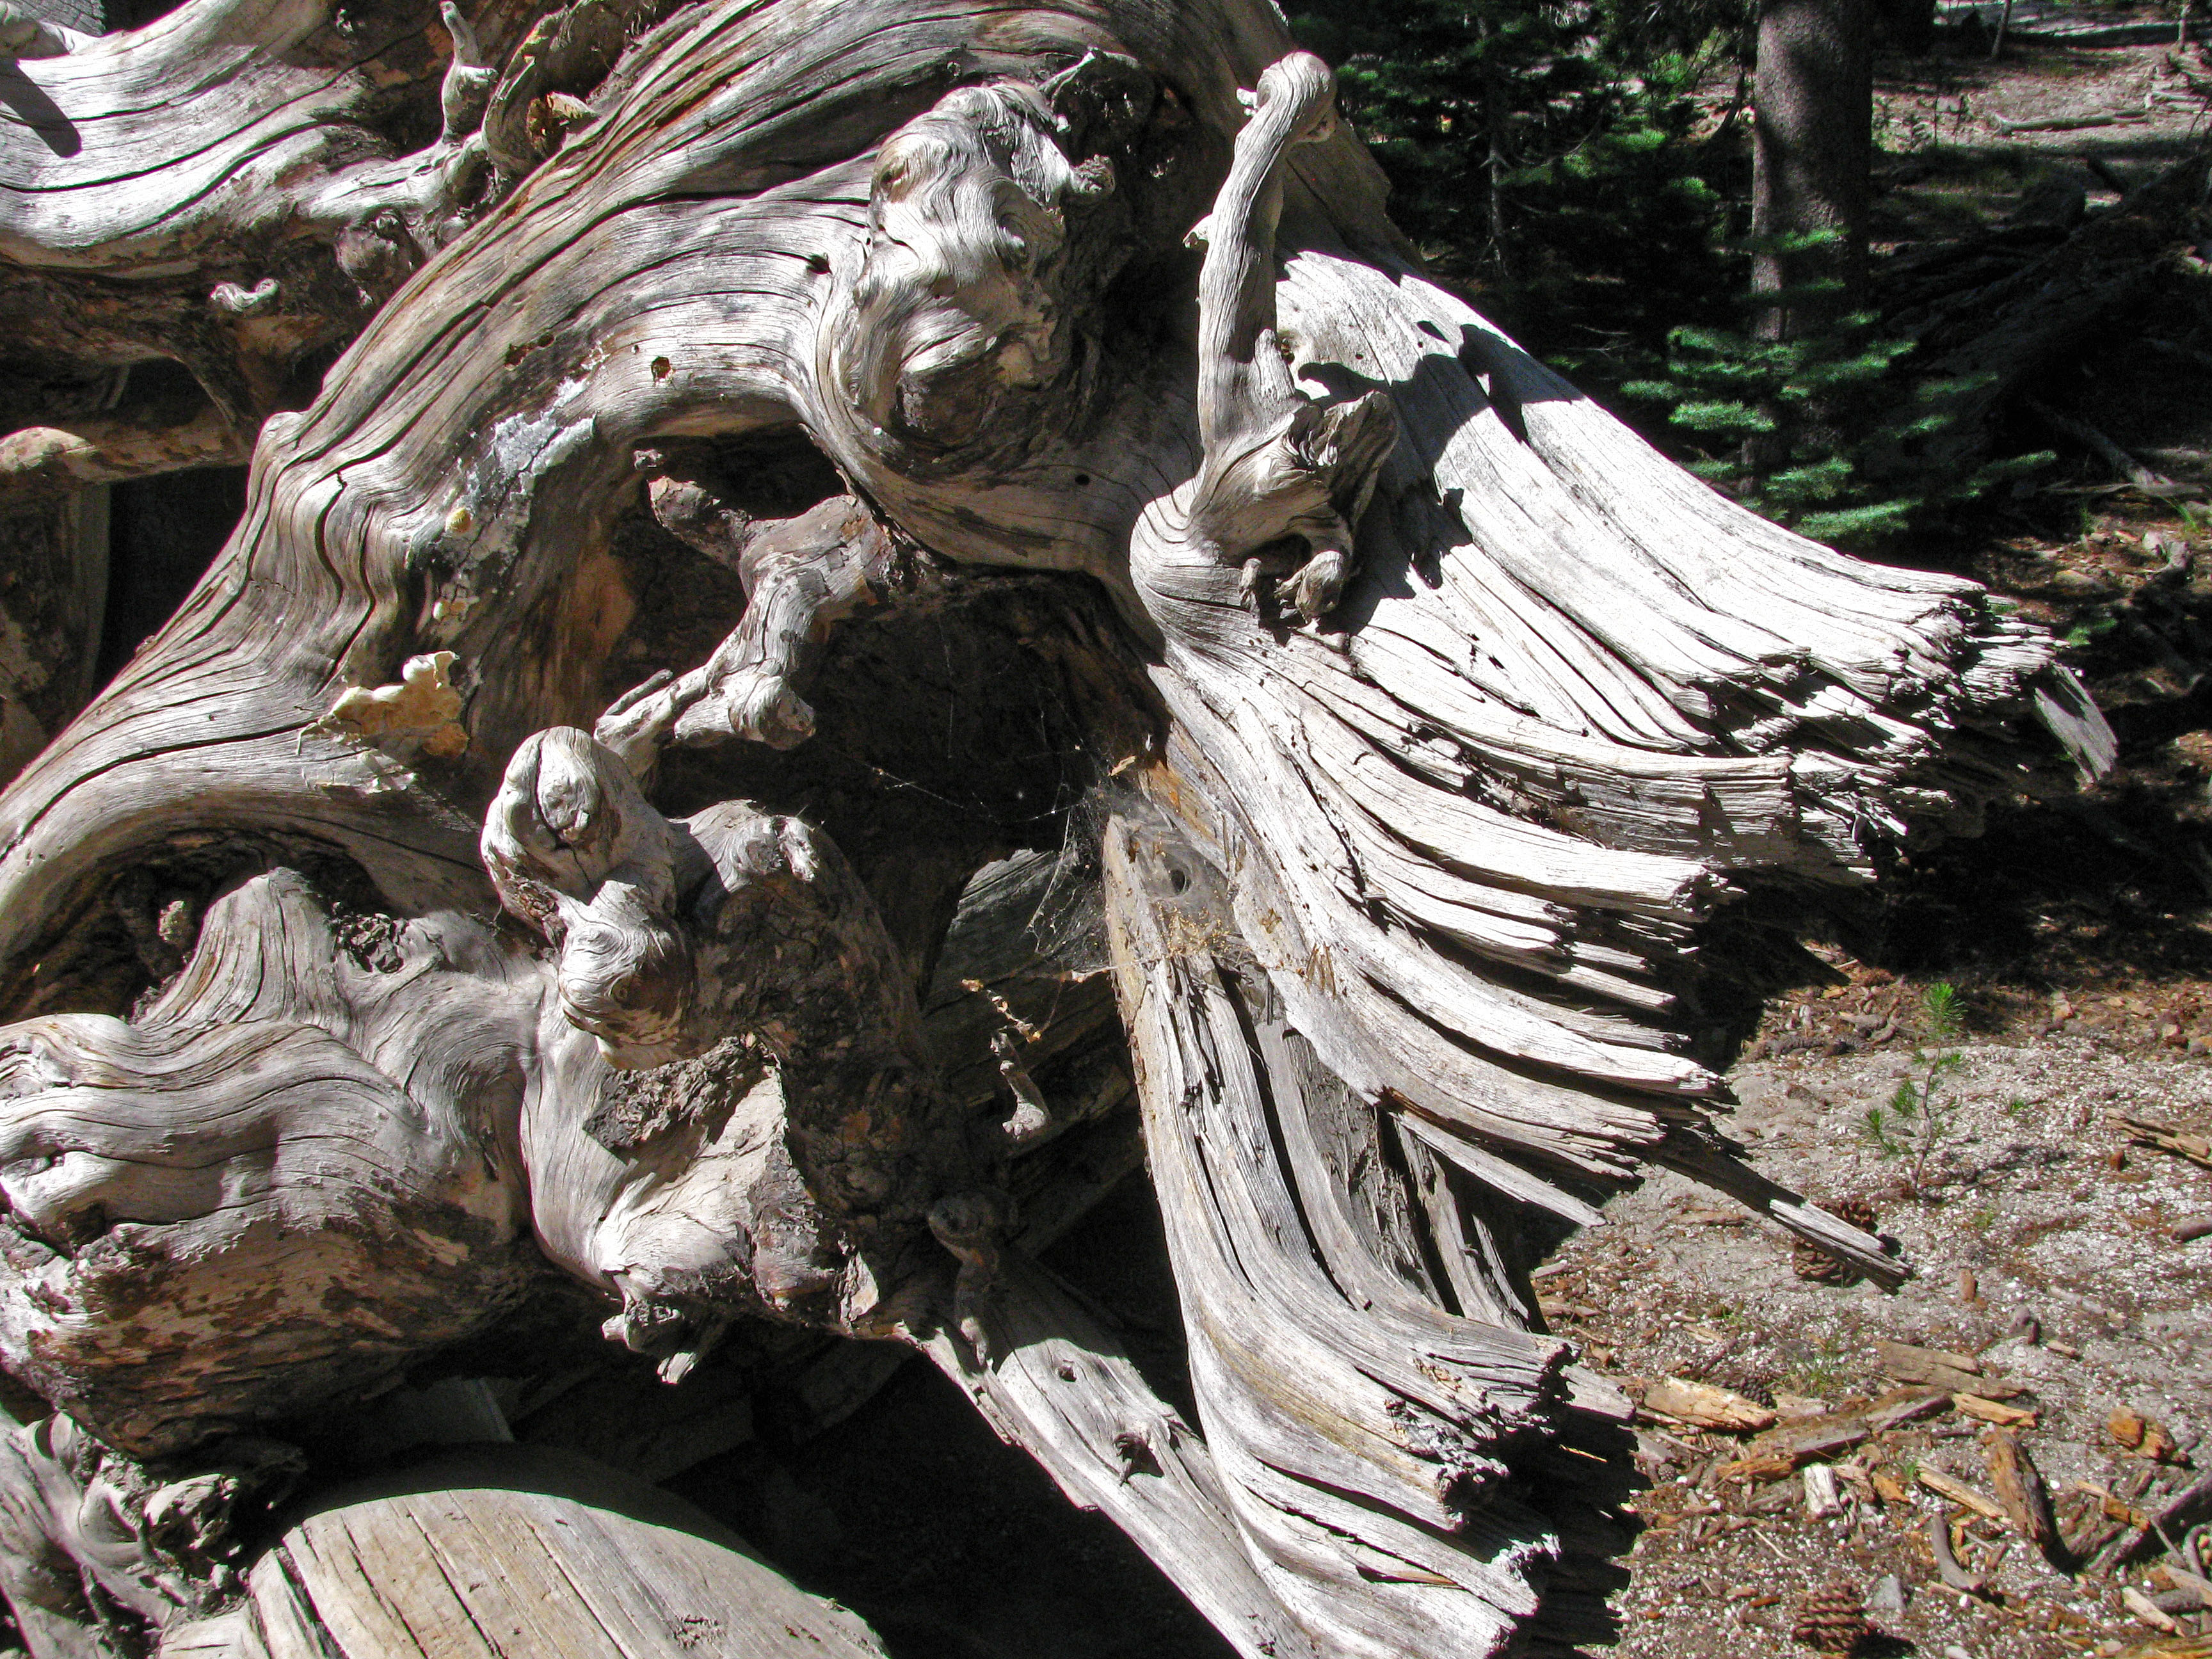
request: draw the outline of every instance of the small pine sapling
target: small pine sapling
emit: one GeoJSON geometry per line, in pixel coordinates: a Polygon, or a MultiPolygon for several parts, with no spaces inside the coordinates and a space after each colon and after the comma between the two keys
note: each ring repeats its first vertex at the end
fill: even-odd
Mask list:
{"type": "Polygon", "coordinates": [[[1952,1045],[1964,1035],[1964,1020],[1954,987],[1940,981],[1925,990],[1922,1000],[1929,1028],[1929,1046],[1915,1054],[1924,1068],[1917,1080],[1910,1076],[1900,1081],[1887,1106],[1869,1109],[1862,1134],[1884,1156],[1910,1158],[1909,1183],[1916,1194],[1926,1191],[1928,1164],[1936,1152],[1949,1136],[1960,1102],[1943,1092],[1943,1080],[1965,1065],[1965,1055],[1952,1045]]]}

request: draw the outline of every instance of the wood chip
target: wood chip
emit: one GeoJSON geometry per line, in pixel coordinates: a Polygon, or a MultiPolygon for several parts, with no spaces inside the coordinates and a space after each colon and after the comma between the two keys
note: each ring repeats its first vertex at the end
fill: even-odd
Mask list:
{"type": "Polygon", "coordinates": [[[1902,1382],[1926,1382],[1924,1373],[1941,1366],[1971,1375],[1979,1375],[1982,1368],[1978,1359],[1964,1354],[1879,1339],[1875,1345],[1885,1372],[1902,1382]]]}
{"type": "Polygon", "coordinates": [[[1867,1414],[1867,1422],[1875,1433],[1886,1432],[1905,1424],[1949,1409],[1954,1393],[1944,1389],[1906,1389],[1897,1390],[1876,1401],[1867,1414]]]}
{"type": "Polygon", "coordinates": [[[1958,1393],[1951,1396],[1953,1405],[1963,1414],[2004,1427],[2034,1427],[2039,1423],[2036,1411],[2013,1407],[1970,1393],[1958,1393]]]}
{"type": "Polygon", "coordinates": [[[2179,1622],[2160,1608],[2150,1598],[2132,1586],[2125,1586],[2121,1589],[2120,1599],[2130,1613],[2143,1622],[2172,1634],[2181,1634],[2185,1632],[2179,1622]]]}
{"type": "Polygon", "coordinates": [[[1729,1390],[1679,1378],[1668,1378],[1645,1391],[1642,1401],[1643,1408],[1699,1427],[1735,1433],[1749,1432],[1771,1427],[1778,1419],[1774,1412],[1729,1390]]]}
{"type": "Polygon", "coordinates": [[[2212,1169],[2212,1139],[2177,1130],[2172,1127],[2120,1113],[2113,1113],[2109,1120],[2128,1134],[2130,1144],[2154,1148],[2184,1158],[2205,1169],[2212,1169]]]}
{"type": "Polygon", "coordinates": [[[1802,1479],[1807,1511],[1813,1519],[1819,1519],[1842,1513],[1843,1501],[1832,1465],[1814,1463],[1803,1470],[1802,1479]]]}
{"type": "Polygon", "coordinates": [[[1990,1520],[2002,1522],[2008,1518],[2005,1511],[1995,1500],[1943,1473],[1923,1467],[1916,1473],[1918,1484],[1949,1500],[1960,1504],[1990,1520]]]}
{"type": "Polygon", "coordinates": [[[1984,1446],[1995,1492],[2014,1529],[2035,1548],[2048,1557],[2059,1544],[2059,1535],[2046,1487],[2027,1451],[2007,1429],[1998,1428],[1990,1431],[1984,1446]]]}
{"type": "Polygon", "coordinates": [[[1881,1470],[1870,1471],[1869,1480],[1876,1494],[1886,1503],[1901,1505],[1910,1504],[1911,1500],[1910,1492],[1891,1475],[1881,1470]]]}

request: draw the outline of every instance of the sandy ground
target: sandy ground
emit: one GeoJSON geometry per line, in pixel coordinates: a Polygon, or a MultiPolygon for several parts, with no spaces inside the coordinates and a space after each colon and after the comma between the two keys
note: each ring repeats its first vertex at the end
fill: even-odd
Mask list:
{"type": "MultiPolygon", "coordinates": [[[[2127,1054],[2092,1036],[2057,1036],[2024,1046],[1972,1044],[1937,1094],[1954,1103],[1916,1190],[1908,1154],[1887,1155],[1867,1141],[1864,1122],[1934,1051],[1899,1038],[1846,1057],[1800,1053],[1740,1066],[1738,1128],[1768,1174],[1826,1200],[1867,1199],[1919,1275],[1895,1294],[1800,1278],[1787,1238],[1669,1176],[1612,1206],[1613,1224],[1571,1242],[1540,1282],[1549,1313],[1633,1388],[1670,1376],[1711,1382],[1805,1414],[1860,1407],[1894,1389],[1874,1344],[1885,1338],[1970,1356],[2012,1411],[2031,1413],[2017,1434],[2050,1486],[2071,1543],[2084,1555],[2117,1528],[2085,1487],[2148,1510],[2191,1480],[2212,1401],[2212,1237],[2183,1242],[2190,1219],[2212,1219],[2212,1174],[2169,1154],[2130,1146],[2111,1113],[2212,1129],[2212,1067],[2203,1056],[2127,1054]],[[2173,1445],[2164,1462],[2121,1446],[2109,1421],[2123,1407],[2163,1427],[2173,1445]]],[[[2157,1633],[2122,1607],[2123,1582],[2153,1594],[2166,1587],[2141,1572],[2077,1583],[2046,1563],[2006,1525],[1972,1518],[1960,1558],[1990,1579],[1984,1597],[1943,1589],[1923,1534],[1930,1514],[1972,1515],[1919,1483],[1922,1469],[1946,1473],[1986,1497],[1993,1492],[1979,1419],[1953,1409],[1869,1438],[1844,1455],[1843,1512],[1815,1519],[1799,1473],[1728,1479],[1748,1438],[1649,1424],[1638,1455],[1656,1485],[1636,1505],[1648,1523],[1632,1553],[1621,1654],[1680,1659],[1771,1654],[1814,1590],[1842,1589],[1863,1600],[1887,1577],[1901,1589],[1873,1618],[1879,1633],[1919,1651],[2012,1659],[2105,1649],[2157,1633]],[[1878,1472],[1895,1483],[1885,1498],[1870,1483],[1878,1472]]]]}

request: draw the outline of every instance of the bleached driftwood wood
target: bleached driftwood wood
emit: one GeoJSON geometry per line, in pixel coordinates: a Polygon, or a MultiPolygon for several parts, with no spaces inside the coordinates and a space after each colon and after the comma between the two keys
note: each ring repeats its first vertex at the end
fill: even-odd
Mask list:
{"type": "MultiPolygon", "coordinates": [[[[1113,1513],[1246,1652],[1498,1652],[1578,1595],[1567,1527],[1501,1489],[1619,1407],[1540,1326],[1511,1245],[1518,1206],[1593,1224],[1607,1193],[1666,1163],[1739,1194],[1878,1277],[1900,1271],[1875,1241],[1759,1181],[1705,1120],[1724,1091],[1686,1047],[1677,1000],[1707,919],[1759,880],[1864,882],[1886,840],[1973,826],[1984,802],[2042,784],[2039,720],[2095,765],[2110,737],[2040,636],[1957,580],[1862,565],[1759,520],[1701,487],[1422,276],[1384,217],[1378,174],[1333,114],[1329,76],[1258,0],[1052,0],[1018,10],[805,0],[629,3],[325,12],[317,0],[195,0],[159,23],[21,65],[34,113],[0,130],[0,307],[58,384],[172,356],[254,461],[246,516],[180,613],[0,797],[0,986],[11,1010],[0,1112],[0,1356],[125,1465],[143,1470],[356,1394],[490,1321],[542,1260],[605,1298],[607,1334],[684,1371],[740,1318],[920,1346],[1079,1498],[1113,1513]],[[927,1037],[914,997],[963,874],[1017,846],[1096,835],[1145,1135],[1186,1313],[1202,1443],[1010,1243],[1090,1201],[1082,1144],[1132,1085],[1083,1045],[1109,1016],[1078,971],[998,968],[927,1037]],[[1018,613],[1059,677],[1028,817],[979,824],[933,757],[817,767],[831,672],[860,675],[886,731],[920,730],[873,641],[981,569],[1087,578],[1112,598],[1118,638],[1077,593],[1018,613]],[[817,824],[866,775],[877,804],[927,795],[950,829],[927,856],[848,860],[817,824]],[[743,612],[685,617],[641,574],[640,538],[698,595],[735,566],[743,612]],[[779,444],[837,479],[782,500],[760,457],[779,444]],[[1054,1036],[1030,997],[1085,1010],[1054,1036]],[[678,653],[649,630],[713,621],[678,653]]],[[[185,1611],[137,1555],[112,1571],[185,1611]]],[[[58,1548],[58,1509],[21,1522],[58,1548]]]]}
{"type": "Polygon", "coordinates": [[[1220,958],[1239,948],[1218,880],[1186,845],[1117,820],[1108,830],[1105,858],[1118,980],[1139,1065],[1149,1150],[1182,1298],[1194,1385],[1237,1519],[1286,1607],[1323,1653],[1491,1652],[1536,1607],[1541,1566],[1558,1547],[1541,1518],[1493,1494],[1512,1441],[1540,1431],[1563,1403],[1563,1344],[1498,1324],[1456,1320],[1353,1242],[1343,1176],[1312,1156],[1310,1109],[1264,994],[1220,958]],[[1291,1163],[1279,1164],[1271,1143],[1283,1124],[1291,1163]]]}
{"type": "Polygon", "coordinates": [[[1283,1601],[1279,1574],[1251,1556],[1235,1523],[1230,1500],[1206,1439],[1157,1396],[1102,1322],[1018,1253],[1006,1252],[997,1262],[997,1279],[981,1316],[987,1358],[972,1344],[942,1329],[925,1345],[928,1356],[969,1395],[1000,1437],[1034,1455],[1078,1506],[1105,1512],[1167,1573],[1241,1654],[1297,1659],[1332,1652],[1306,1631],[1283,1601]]]}
{"type": "Polygon", "coordinates": [[[199,1449],[187,1468],[140,1463],[101,1444],[64,1415],[0,1434],[0,1584],[35,1659],[135,1659],[148,1650],[142,1632],[195,1620],[239,1597],[250,1536],[296,1484],[303,1465],[296,1448],[252,1437],[234,1437],[199,1449]]]}
{"type": "Polygon", "coordinates": [[[592,1039],[608,1071],[573,1076],[520,1125],[539,1244],[556,1262],[622,1297],[606,1334],[659,1357],[673,1382],[739,1313],[765,1312],[842,1331],[889,1334],[885,1297],[915,1270],[903,1266],[933,1200],[963,1184],[968,1149],[924,1057],[914,991],[872,902],[836,848],[803,823],[732,801],[672,823],[647,803],[623,761],[582,732],[556,728],[519,749],[486,822],[484,857],[503,902],[559,951],[551,969],[562,1019],[592,1039]]]}
{"type": "Polygon", "coordinates": [[[181,421],[145,425],[124,418],[75,420],[64,425],[21,428],[0,441],[0,501],[34,499],[79,486],[110,483],[136,477],[199,467],[241,465],[250,451],[212,404],[203,404],[181,421]]]}
{"type": "Polygon", "coordinates": [[[532,1084],[523,1070],[538,996],[497,942],[458,916],[432,916],[386,933],[367,963],[340,946],[329,910],[295,872],[252,878],[210,908],[190,963],[132,1023],[100,1014],[52,1015],[9,1027],[0,1048],[9,1097],[0,1133],[9,1272],[0,1285],[0,1340],[12,1371],[121,1452],[161,1457],[331,1395],[373,1388],[434,1341],[478,1329],[518,1288],[529,1264],[522,1172],[498,1144],[532,1084]]]}

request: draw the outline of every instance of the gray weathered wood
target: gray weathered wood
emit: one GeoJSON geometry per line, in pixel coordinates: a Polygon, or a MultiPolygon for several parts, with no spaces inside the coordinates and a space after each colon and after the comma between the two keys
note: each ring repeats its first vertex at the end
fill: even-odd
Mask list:
{"type": "Polygon", "coordinates": [[[481,1449],[320,1497],[251,1568],[246,1607],[210,1627],[187,1625],[164,1634],[158,1659],[220,1654],[236,1659],[641,1659],[712,1655],[718,1659],[871,1659],[884,1650],[857,1615],[799,1589],[704,1514],[638,1480],[572,1455],[517,1447],[481,1449]]]}
{"type": "MultiPolygon", "coordinates": [[[[1540,1328],[1514,1244],[1518,1206],[1592,1223],[1607,1193],[1667,1164],[1735,1193],[1877,1276],[1899,1271],[1875,1241],[1758,1180],[1705,1123],[1723,1087],[1688,1050],[1675,1000],[1709,918],[1758,881],[1865,882],[1886,838],[1974,825],[1985,802],[2043,781],[2039,720],[2094,765],[2110,736],[2043,636],[1957,579],[1864,565],[1762,521],[1685,476],[1419,272],[1319,64],[1259,0],[628,3],[326,10],[319,0],[195,0],[150,26],[20,63],[32,112],[0,127],[0,313],[76,408],[131,362],[182,361],[207,401],[185,421],[210,454],[253,446],[246,513],[181,611],[0,795],[0,1357],[149,1502],[225,1437],[351,1400],[495,1321],[547,1261],[605,1301],[605,1332],[682,1376],[739,1319],[921,1346],[1079,1498],[1113,1514],[1246,1652],[1498,1652],[1540,1620],[1565,1534],[1504,1487],[1620,1405],[1540,1328]],[[1006,626],[1054,675],[1045,802],[861,871],[808,816],[860,774],[962,818],[963,780],[889,756],[835,773],[832,672],[878,691],[855,720],[916,731],[884,639],[945,617],[988,570],[1055,589],[1006,626]],[[1201,1423],[1175,1422],[1113,1344],[1019,1256],[1127,1169],[1133,1089],[1182,1295],[1201,1423]],[[966,872],[1054,840],[1104,896],[1133,1071],[1119,1064],[1097,952],[946,945],[967,971],[915,1000],[966,872]],[[744,609],[689,617],[641,575],[640,545],[702,597],[738,574],[744,609]],[[781,445],[835,483],[784,489],[762,457],[781,445]]],[[[148,422],[84,431],[21,441],[20,487],[167,465],[148,422]]],[[[182,1632],[217,1584],[133,1544],[102,1571],[182,1632]]],[[[30,1462],[4,1481],[33,1559],[72,1531],[30,1462]]],[[[272,1642],[324,1604],[264,1565],[252,1606],[272,1642]]],[[[421,1564],[330,1559],[367,1607],[421,1564]]],[[[63,1582],[47,1600],[66,1641],[100,1640],[63,1582]]]]}

